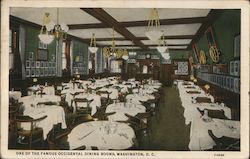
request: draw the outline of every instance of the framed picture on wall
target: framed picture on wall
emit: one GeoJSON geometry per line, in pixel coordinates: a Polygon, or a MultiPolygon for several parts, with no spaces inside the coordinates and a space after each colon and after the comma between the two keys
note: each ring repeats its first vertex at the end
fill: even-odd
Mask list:
{"type": "Polygon", "coordinates": [[[234,91],[235,93],[239,93],[239,82],[238,78],[234,78],[234,91]]]}
{"type": "Polygon", "coordinates": [[[234,87],[235,83],[234,82],[234,78],[232,76],[230,79],[230,90],[233,91],[234,91],[234,87]]]}
{"type": "Polygon", "coordinates": [[[40,68],[40,76],[43,77],[44,75],[44,68],[40,68]]]}
{"type": "Polygon", "coordinates": [[[31,61],[30,67],[33,68],[35,68],[35,61],[31,61]]]}
{"type": "Polygon", "coordinates": [[[34,60],[34,53],[33,52],[29,52],[28,54],[29,58],[29,60],[34,60]]]}
{"type": "Polygon", "coordinates": [[[240,35],[236,35],[234,38],[234,57],[240,57],[240,35]]]}
{"type": "Polygon", "coordinates": [[[36,72],[35,68],[31,68],[31,74],[30,72],[31,76],[31,77],[35,77],[36,73],[36,72]]]}
{"type": "Polygon", "coordinates": [[[30,69],[26,69],[26,77],[30,77],[31,75],[31,70],[30,69]]]}
{"type": "Polygon", "coordinates": [[[48,68],[45,68],[44,71],[44,76],[48,76],[48,68]]]}
{"type": "Polygon", "coordinates": [[[230,89],[230,77],[226,77],[226,88],[229,89],[230,89]]]}
{"type": "Polygon", "coordinates": [[[230,61],[230,68],[229,66],[230,71],[230,75],[234,75],[234,69],[235,71],[234,65],[234,61],[230,61]]]}
{"type": "Polygon", "coordinates": [[[213,30],[211,26],[206,30],[206,32],[205,33],[208,45],[209,50],[211,46],[215,46],[217,49],[217,47],[214,36],[213,30]]]}
{"type": "Polygon", "coordinates": [[[234,74],[235,76],[239,76],[240,74],[240,62],[241,61],[238,60],[234,61],[234,74]]]}
{"type": "Polygon", "coordinates": [[[36,61],[36,68],[40,68],[40,61],[36,61]]]}
{"type": "Polygon", "coordinates": [[[31,63],[28,59],[26,62],[26,68],[30,68],[31,63]]]}
{"type": "Polygon", "coordinates": [[[36,77],[39,77],[40,75],[40,68],[36,68],[36,77]]]}

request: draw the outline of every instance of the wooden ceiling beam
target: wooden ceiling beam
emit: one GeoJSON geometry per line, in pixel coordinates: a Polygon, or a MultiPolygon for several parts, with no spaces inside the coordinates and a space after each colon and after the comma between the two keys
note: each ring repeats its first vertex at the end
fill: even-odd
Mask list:
{"type": "Polygon", "coordinates": [[[120,26],[119,22],[110,15],[107,12],[100,8],[80,8],[84,11],[97,19],[107,26],[112,28],[113,26],[115,30],[115,31],[124,36],[125,38],[130,40],[134,42],[134,44],[139,46],[143,49],[147,49],[147,47],[139,40],[129,31],[124,27],[120,26]]]}
{"type": "MultiPolygon", "coordinates": [[[[171,25],[184,24],[188,24],[203,23],[207,21],[206,17],[195,17],[191,18],[185,18],[167,19],[160,19],[160,24],[163,25],[171,25]]],[[[102,23],[93,23],[89,24],[73,24],[69,25],[69,27],[71,30],[76,29],[83,29],[100,28],[109,28],[109,26],[105,25],[102,23]]],[[[122,27],[137,27],[146,26],[148,25],[148,21],[147,20],[143,20],[141,21],[133,21],[123,22],[119,22],[119,25],[122,27]]]]}
{"type": "Polygon", "coordinates": [[[202,36],[203,36],[205,32],[208,28],[208,27],[212,25],[217,18],[223,13],[223,10],[218,9],[214,10],[216,9],[212,9],[209,13],[206,18],[207,19],[201,26],[197,31],[195,35],[195,38],[193,38],[188,47],[188,50],[191,50],[193,45],[194,44],[199,41],[202,36]]]}
{"type": "MultiPolygon", "coordinates": [[[[166,46],[187,46],[190,44],[169,44],[166,46]]],[[[139,47],[135,45],[131,46],[133,45],[131,45],[116,45],[116,47],[139,47]]],[[[154,47],[159,46],[155,44],[151,44],[149,45],[145,45],[149,47],[154,47]]]]}
{"type": "MultiPolygon", "coordinates": [[[[174,35],[172,36],[166,36],[163,38],[167,40],[168,39],[192,39],[196,36],[194,35],[174,35]]],[[[96,38],[96,41],[112,41],[113,38],[96,38]]],[[[114,38],[114,40],[119,41],[125,41],[130,40],[123,37],[117,37],[119,38],[114,38]]],[[[150,40],[146,37],[137,37],[138,40],[150,40]]],[[[90,38],[86,38],[83,40],[90,40],[90,38]]]]}

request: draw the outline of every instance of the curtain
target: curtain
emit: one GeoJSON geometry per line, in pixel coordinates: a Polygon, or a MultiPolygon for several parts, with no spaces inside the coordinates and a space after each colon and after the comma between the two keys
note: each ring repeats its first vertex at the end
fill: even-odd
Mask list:
{"type": "Polygon", "coordinates": [[[21,62],[22,72],[22,79],[25,79],[26,77],[25,62],[25,29],[23,25],[20,25],[19,30],[19,50],[21,62]]]}

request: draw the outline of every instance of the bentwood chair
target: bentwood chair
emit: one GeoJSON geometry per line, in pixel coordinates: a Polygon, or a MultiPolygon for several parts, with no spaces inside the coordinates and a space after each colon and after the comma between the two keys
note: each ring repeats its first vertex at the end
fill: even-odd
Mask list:
{"type": "Polygon", "coordinates": [[[201,114],[202,115],[203,115],[205,110],[209,111],[208,112],[208,116],[212,118],[223,119],[229,120],[227,119],[229,118],[225,116],[225,114],[224,110],[215,110],[207,109],[201,110],[201,109],[197,107],[197,109],[201,114]]]}
{"type": "Polygon", "coordinates": [[[139,118],[135,116],[132,116],[126,113],[125,112],[125,116],[129,118],[128,119],[127,121],[135,131],[135,132],[137,135],[141,133],[143,133],[143,135],[146,135],[147,133],[147,125],[144,121],[139,118]]]}
{"type": "Polygon", "coordinates": [[[17,116],[15,120],[17,129],[16,132],[16,133],[18,137],[17,144],[22,145],[20,146],[27,145],[28,149],[32,149],[34,148],[33,145],[39,143],[39,141],[42,149],[43,147],[44,140],[43,135],[43,129],[39,127],[36,126],[37,123],[40,122],[46,118],[48,116],[39,117],[41,118],[34,119],[28,116],[17,116]],[[21,124],[25,124],[24,123],[29,125],[29,129],[28,130],[24,130],[21,126],[21,124]]]}
{"type": "Polygon", "coordinates": [[[213,140],[215,141],[216,145],[214,148],[216,150],[236,150],[234,151],[240,150],[240,139],[234,138],[223,136],[219,138],[218,138],[213,134],[212,130],[208,130],[208,133],[213,140]]]}
{"type": "MultiPolygon", "coordinates": [[[[69,150],[69,143],[67,142],[67,138],[68,134],[72,131],[68,131],[68,132],[64,134],[59,136],[53,137],[53,134],[49,133],[47,140],[48,145],[48,149],[51,150],[69,150]]],[[[87,148],[85,147],[87,146],[83,145],[79,147],[72,150],[84,150],[87,148]]]]}
{"type": "Polygon", "coordinates": [[[91,109],[90,104],[93,100],[94,99],[89,100],[86,98],[76,98],[72,101],[75,103],[76,113],[81,114],[91,114],[91,109]]]}

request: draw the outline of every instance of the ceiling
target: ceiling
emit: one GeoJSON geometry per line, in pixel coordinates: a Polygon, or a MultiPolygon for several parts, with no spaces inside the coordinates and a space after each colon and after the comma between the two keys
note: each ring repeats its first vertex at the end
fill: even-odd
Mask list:
{"type": "MultiPolygon", "coordinates": [[[[64,22],[70,27],[68,34],[79,38],[87,42],[89,42],[93,33],[95,33],[97,44],[100,46],[104,46],[111,45],[112,41],[112,26],[115,30],[115,42],[116,46],[128,49],[132,47],[136,49],[155,49],[157,43],[151,41],[144,35],[147,28],[147,22],[151,9],[147,8],[95,8],[59,8],[59,23],[64,22]]],[[[160,8],[158,11],[161,25],[161,29],[164,33],[166,41],[170,49],[175,50],[185,50],[190,49],[191,44],[197,37],[204,25],[211,18],[210,15],[213,10],[207,9],[178,9],[160,8]]],[[[56,22],[56,18],[57,8],[20,8],[11,8],[10,12],[11,16],[16,17],[42,26],[42,21],[44,13],[46,12],[50,13],[51,19],[56,22]]]]}

